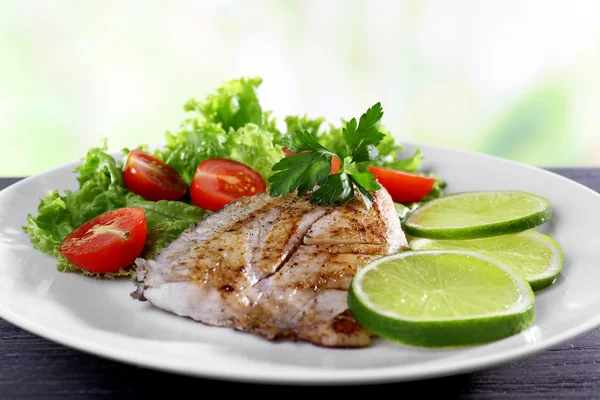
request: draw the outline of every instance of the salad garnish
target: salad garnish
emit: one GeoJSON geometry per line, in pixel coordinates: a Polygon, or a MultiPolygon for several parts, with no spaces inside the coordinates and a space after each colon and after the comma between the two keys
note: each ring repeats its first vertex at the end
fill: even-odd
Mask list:
{"type": "Polygon", "coordinates": [[[297,189],[299,195],[303,195],[319,186],[311,196],[311,203],[322,205],[331,204],[338,202],[343,203],[354,199],[354,185],[362,197],[364,203],[368,207],[372,204],[373,198],[369,191],[380,189],[380,185],[376,182],[374,174],[367,172],[358,172],[356,164],[376,160],[379,155],[377,146],[386,136],[377,129],[383,115],[383,111],[380,103],[376,103],[361,116],[359,124],[354,117],[342,128],[342,136],[345,146],[338,149],[337,153],[322,146],[313,134],[306,130],[296,130],[283,138],[282,143],[288,149],[293,152],[304,152],[284,158],[271,168],[277,172],[268,179],[271,184],[270,195],[275,196],[286,196],[291,192],[297,189]],[[341,171],[330,175],[333,156],[341,161],[341,171]]]}
{"type": "MultiPolygon", "coordinates": [[[[418,171],[423,157],[418,150],[407,158],[398,158],[402,148],[381,122],[383,112],[380,102],[368,109],[359,119],[341,120],[341,124],[326,123],[323,117],[312,118],[306,115],[289,115],[284,117],[284,127],[280,129],[272,112],[264,109],[259,101],[258,89],[263,79],[243,77],[226,82],[203,100],[191,99],[183,107],[188,116],[175,132],[166,132],[164,145],[154,150],[144,143],[133,149],[122,149],[122,161],[109,153],[107,144],[90,149],[76,170],[78,190],[61,192],[54,190],[41,199],[36,215],[29,215],[24,229],[35,248],[54,256],[59,271],[73,271],[104,278],[130,274],[130,267],[103,273],[86,270],[67,259],[59,250],[60,244],[68,235],[87,222],[105,213],[126,207],[143,208],[147,221],[147,236],[141,256],[150,257],[208,214],[241,196],[267,191],[273,196],[286,195],[295,190],[304,193],[312,191],[313,202],[317,204],[342,203],[354,199],[355,189],[368,206],[373,199],[369,192],[380,189],[379,174],[368,171],[372,166],[402,171],[417,176],[432,176],[418,171]],[[206,180],[208,170],[211,184],[206,180]]],[[[425,197],[405,206],[413,210],[421,202],[441,196],[445,182],[434,177],[436,183],[425,197]]]]}

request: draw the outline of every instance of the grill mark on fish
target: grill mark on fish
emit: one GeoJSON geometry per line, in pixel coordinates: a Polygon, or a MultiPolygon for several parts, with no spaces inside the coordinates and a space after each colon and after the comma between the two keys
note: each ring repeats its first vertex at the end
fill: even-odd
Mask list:
{"type": "Polygon", "coordinates": [[[257,284],[261,281],[270,277],[277,273],[294,255],[303,243],[304,239],[310,228],[313,224],[326,215],[330,213],[333,210],[329,210],[321,215],[316,219],[309,225],[300,230],[298,225],[294,225],[289,231],[285,241],[289,243],[294,243],[282,260],[277,264],[275,269],[270,273],[262,277],[262,278],[252,285],[253,286],[257,284]],[[298,236],[298,240],[291,240],[294,236],[298,236]]]}

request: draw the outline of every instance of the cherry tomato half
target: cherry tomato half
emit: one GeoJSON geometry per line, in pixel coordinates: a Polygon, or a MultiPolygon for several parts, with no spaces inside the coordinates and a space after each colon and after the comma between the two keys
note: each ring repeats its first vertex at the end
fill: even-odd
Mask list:
{"type": "Polygon", "coordinates": [[[127,207],[107,212],[83,224],[67,236],[60,244],[59,251],[70,261],[84,270],[99,273],[115,273],[133,263],[143,250],[147,234],[147,224],[144,210],[140,208],[127,207]]]}
{"type": "Polygon", "coordinates": [[[376,175],[379,182],[390,194],[394,202],[405,204],[421,200],[425,196],[431,191],[436,181],[436,179],[416,174],[385,168],[370,166],[369,171],[376,175]]]}
{"type": "MultiPolygon", "coordinates": [[[[338,172],[340,168],[340,162],[338,158],[334,156],[333,158],[332,156],[332,163],[330,171],[330,175],[338,172]]],[[[286,157],[296,155],[297,153],[292,152],[286,147],[282,147],[283,152],[286,157]]],[[[299,153],[303,153],[307,151],[303,151],[299,153]]]]}
{"type": "Polygon", "coordinates": [[[126,188],[148,200],[154,201],[163,200],[180,200],[187,191],[187,185],[172,167],[155,157],[145,152],[136,149],[131,151],[128,155],[123,170],[123,174],[124,184],[126,188]]]}
{"type": "Polygon", "coordinates": [[[245,164],[233,160],[218,158],[213,158],[202,161],[197,168],[190,190],[191,199],[194,204],[199,207],[208,210],[215,211],[234,200],[244,196],[249,196],[266,191],[266,185],[261,175],[245,164]]]}

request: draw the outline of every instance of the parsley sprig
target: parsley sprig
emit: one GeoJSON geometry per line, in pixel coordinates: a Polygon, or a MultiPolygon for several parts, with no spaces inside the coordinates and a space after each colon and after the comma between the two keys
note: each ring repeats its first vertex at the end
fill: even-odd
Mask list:
{"type": "Polygon", "coordinates": [[[297,190],[297,194],[301,196],[314,190],[310,201],[315,204],[326,205],[351,201],[355,198],[355,187],[367,207],[372,205],[373,197],[370,191],[375,191],[381,188],[375,179],[375,175],[368,172],[357,172],[356,163],[372,161],[376,160],[379,154],[376,146],[384,139],[385,135],[379,131],[379,124],[384,112],[379,102],[362,114],[358,122],[354,117],[344,125],[342,133],[345,143],[337,153],[321,145],[313,134],[306,130],[296,130],[282,138],[282,145],[288,148],[291,152],[300,153],[282,159],[271,168],[275,173],[268,179],[271,184],[270,195],[274,197],[279,196],[285,197],[290,193],[297,190]],[[333,156],[342,161],[339,172],[329,175],[333,156]]]}

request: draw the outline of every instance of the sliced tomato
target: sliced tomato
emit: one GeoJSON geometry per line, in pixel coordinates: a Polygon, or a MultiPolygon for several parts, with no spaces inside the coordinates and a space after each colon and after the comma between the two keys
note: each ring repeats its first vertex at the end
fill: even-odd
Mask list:
{"type": "Polygon", "coordinates": [[[266,185],[261,175],[247,165],[233,160],[218,158],[203,160],[197,168],[190,190],[190,195],[193,203],[199,207],[208,210],[215,211],[234,200],[244,196],[249,196],[266,191],[266,185]]]}
{"type": "Polygon", "coordinates": [[[128,154],[123,170],[123,174],[124,184],[126,188],[148,200],[154,201],[163,200],[180,200],[187,191],[187,185],[179,175],[176,170],[164,162],[153,156],[145,152],[135,149],[128,154]]]}
{"type": "Polygon", "coordinates": [[[115,273],[124,268],[130,266],[141,253],[143,249],[147,235],[147,224],[144,210],[140,208],[127,207],[107,212],[83,224],[67,236],[60,244],[59,251],[70,261],[84,270],[101,274],[110,273],[115,273]]]}
{"type": "MultiPolygon", "coordinates": [[[[340,168],[340,160],[336,157],[332,157],[332,163],[330,171],[330,175],[338,172],[340,168]]],[[[286,157],[291,156],[298,154],[298,153],[291,152],[287,147],[282,147],[282,150],[286,157]]],[[[307,151],[303,151],[299,153],[303,153],[307,151]]]]}
{"type": "Polygon", "coordinates": [[[409,203],[419,201],[431,191],[436,181],[434,178],[432,178],[416,174],[385,168],[370,166],[368,170],[376,176],[379,182],[390,194],[395,203],[409,203]]]}

